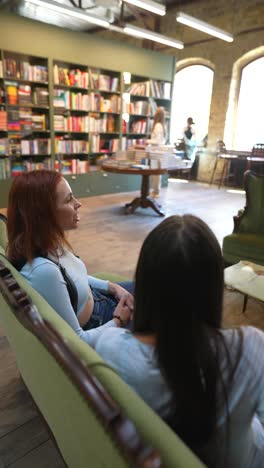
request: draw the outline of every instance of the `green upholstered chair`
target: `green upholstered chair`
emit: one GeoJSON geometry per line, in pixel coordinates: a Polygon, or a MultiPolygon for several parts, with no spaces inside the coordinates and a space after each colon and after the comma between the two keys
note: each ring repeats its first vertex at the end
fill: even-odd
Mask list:
{"type": "Polygon", "coordinates": [[[234,229],[232,234],[226,236],[223,240],[223,256],[226,264],[233,264],[243,260],[247,260],[257,264],[264,265],[264,175],[255,174],[253,171],[246,171],[244,177],[244,182],[246,194],[246,205],[244,210],[240,210],[237,216],[234,216],[234,229]]]}
{"type": "Polygon", "coordinates": [[[97,353],[78,337],[69,326],[10,264],[4,255],[0,254],[0,320],[16,357],[18,368],[25,383],[52,432],[62,455],[69,468],[93,468],[110,467],[120,468],[132,466],[180,468],[200,468],[204,466],[182,442],[177,436],[120,378],[111,367],[100,358],[97,353]],[[14,284],[12,277],[32,300],[36,307],[32,309],[27,298],[14,284]],[[8,279],[8,270],[13,274],[8,279]]]}

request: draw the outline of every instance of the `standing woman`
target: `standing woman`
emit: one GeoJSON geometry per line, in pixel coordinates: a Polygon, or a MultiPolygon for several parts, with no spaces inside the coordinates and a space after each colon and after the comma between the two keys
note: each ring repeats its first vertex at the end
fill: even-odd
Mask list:
{"type": "MultiPolygon", "coordinates": [[[[158,107],[154,115],[154,120],[151,133],[151,138],[150,142],[151,144],[160,145],[164,145],[166,142],[167,137],[166,133],[165,122],[165,112],[163,108],[162,107],[158,107]]],[[[153,176],[152,177],[152,185],[153,191],[152,196],[154,197],[158,197],[159,195],[160,190],[161,176],[159,175],[155,175],[153,176]]]]}
{"type": "Polygon", "coordinates": [[[222,325],[224,280],[221,248],[214,234],[202,220],[192,215],[168,217],[148,235],[143,244],[136,269],[135,284],[135,306],[132,331],[108,328],[95,344],[95,349],[146,402],[163,417],[185,443],[211,468],[264,468],[264,332],[248,326],[237,329],[224,329],[222,325]]]}
{"type": "Polygon", "coordinates": [[[14,179],[9,195],[7,228],[8,234],[8,257],[10,261],[28,281],[46,300],[55,310],[73,329],[82,339],[92,345],[100,329],[110,326],[120,326],[128,322],[133,304],[133,297],[122,286],[87,275],[86,265],[75,255],[66,237],[66,231],[77,228],[80,218],[79,210],[82,204],[73,196],[69,183],[56,171],[41,170],[22,174],[14,179]]]}

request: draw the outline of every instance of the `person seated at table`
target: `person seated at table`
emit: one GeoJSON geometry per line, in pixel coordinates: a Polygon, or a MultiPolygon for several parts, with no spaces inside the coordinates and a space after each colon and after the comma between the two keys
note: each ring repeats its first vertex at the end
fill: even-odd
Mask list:
{"type": "Polygon", "coordinates": [[[146,238],[141,249],[135,275],[135,306],[132,330],[108,329],[96,339],[95,349],[146,402],[163,417],[184,441],[209,467],[234,468],[264,467],[264,332],[252,327],[242,327],[238,329],[222,329],[223,299],[223,261],[220,246],[214,234],[202,220],[191,215],[169,217],[159,224],[146,238]]]}
{"type": "Polygon", "coordinates": [[[14,179],[9,195],[7,227],[8,235],[8,257],[10,261],[30,283],[47,301],[62,318],[70,325],[80,338],[92,345],[98,331],[89,329],[103,325],[102,330],[106,327],[126,324],[129,320],[133,303],[133,297],[126,289],[132,290],[132,283],[127,283],[123,285],[101,280],[87,274],[86,267],[82,261],[74,255],[72,248],[66,237],[66,232],[73,229],[77,229],[80,219],[79,211],[82,204],[73,195],[68,182],[56,171],[41,170],[22,174],[14,179]]]}

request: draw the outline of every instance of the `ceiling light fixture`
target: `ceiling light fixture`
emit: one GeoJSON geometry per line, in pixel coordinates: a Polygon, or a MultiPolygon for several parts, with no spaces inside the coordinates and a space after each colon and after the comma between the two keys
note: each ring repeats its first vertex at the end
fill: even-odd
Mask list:
{"type": "Polygon", "coordinates": [[[147,39],[156,42],[172,47],[180,49],[184,49],[184,45],[182,42],[172,38],[159,34],[149,30],[143,29],[140,28],[133,25],[127,24],[125,24],[124,29],[118,32],[122,32],[128,35],[134,36],[134,37],[147,39]]]}
{"type": "Polygon", "coordinates": [[[206,33],[228,42],[233,42],[234,39],[232,35],[225,31],[212,25],[202,21],[196,18],[181,12],[179,12],[176,16],[176,21],[206,33]]]}
{"type": "Polygon", "coordinates": [[[135,6],[149,11],[156,14],[163,16],[166,14],[166,9],[165,5],[163,5],[154,1],[150,0],[124,0],[124,2],[128,3],[135,6]]]}
{"type": "Polygon", "coordinates": [[[108,28],[110,23],[108,21],[94,15],[89,14],[83,11],[79,11],[66,5],[48,0],[27,0],[27,3],[29,3],[55,11],[59,13],[65,14],[72,17],[83,20],[96,25],[106,28],[108,28]]]}

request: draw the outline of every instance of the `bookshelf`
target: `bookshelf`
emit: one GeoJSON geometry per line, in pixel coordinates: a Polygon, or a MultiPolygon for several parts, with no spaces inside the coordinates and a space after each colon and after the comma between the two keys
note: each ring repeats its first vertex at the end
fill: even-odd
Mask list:
{"type": "Polygon", "coordinates": [[[120,113],[121,109],[120,84],[120,73],[95,68],[79,64],[53,61],[53,110],[54,118],[53,122],[55,141],[55,166],[65,174],[84,173],[89,172],[90,166],[95,165],[97,158],[105,154],[110,155],[120,148],[120,113]]]}
{"type": "Polygon", "coordinates": [[[0,60],[0,179],[6,179],[14,176],[24,171],[52,167],[50,129],[50,110],[48,74],[48,59],[6,51],[1,51],[0,60]]]}
{"type": "Polygon", "coordinates": [[[93,67],[82,63],[69,62],[2,50],[0,54],[0,180],[9,179],[24,171],[45,168],[54,168],[67,176],[82,175],[101,169],[97,162],[98,158],[109,157],[119,149],[125,149],[132,144],[137,143],[144,144],[150,136],[155,111],[158,106],[163,106],[166,113],[166,119],[169,124],[171,101],[171,82],[137,75],[130,75],[130,83],[124,83],[124,77],[127,73],[93,67]]]}
{"type": "Polygon", "coordinates": [[[150,138],[154,115],[157,107],[163,107],[165,111],[167,130],[167,134],[169,134],[169,124],[171,105],[172,83],[168,81],[151,79],[146,77],[124,73],[123,76],[124,82],[123,103],[122,148],[125,149],[131,145],[136,143],[141,144],[145,144],[146,140],[150,138]]]}

